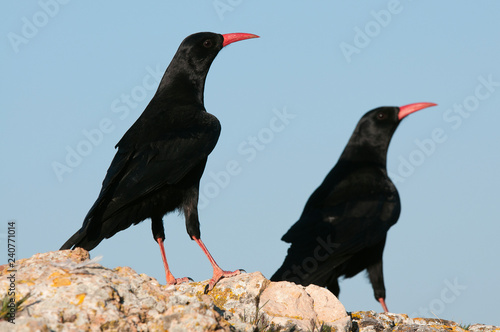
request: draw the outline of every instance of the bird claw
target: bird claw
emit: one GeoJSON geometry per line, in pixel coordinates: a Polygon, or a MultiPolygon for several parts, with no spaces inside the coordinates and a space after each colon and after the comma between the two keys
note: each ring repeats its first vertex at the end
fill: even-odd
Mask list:
{"type": "Polygon", "coordinates": [[[192,278],[188,277],[183,277],[185,278],[175,278],[171,280],[167,280],[167,284],[170,285],[176,285],[189,282],[193,282],[194,280],[192,278]]]}
{"type": "Polygon", "coordinates": [[[207,284],[204,289],[204,294],[208,294],[209,290],[212,290],[210,289],[212,288],[209,289],[209,284],[207,284]]]}
{"type": "Polygon", "coordinates": [[[214,288],[214,287],[220,279],[224,278],[231,277],[241,274],[242,272],[246,273],[247,272],[241,269],[239,269],[235,271],[225,271],[221,270],[217,271],[214,271],[214,274],[212,278],[209,282],[205,287],[204,290],[204,294],[206,294],[214,288]]]}

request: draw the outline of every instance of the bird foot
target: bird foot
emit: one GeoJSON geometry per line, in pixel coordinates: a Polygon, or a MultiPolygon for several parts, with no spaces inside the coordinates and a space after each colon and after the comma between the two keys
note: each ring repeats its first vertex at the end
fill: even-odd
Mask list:
{"type": "Polygon", "coordinates": [[[380,297],[382,298],[379,298],[378,300],[382,306],[383,309],[385,313],[388,313],[389,312],[385,302],[384,298],[380,297]]]}
{"type": "Polygon", "coordinates": [[[193,282],[194,280],[188,277],[180,278],[176,278],[172,277],[167,280],[167,284],[170,285],[175,285],[188,282],[193,282]]]}
{"type": "Polygon", "coordinates": [[[205,287],[204,292],[206,294],[214,288],[214,287],[220,279],[234,276],[239,275],[242,273],[246,273],[246,271],[242,269],[239,269],[235,271],[226,271],[219,269],[221,270],[214,270],[214,272],[213,276],[205,287]]]}

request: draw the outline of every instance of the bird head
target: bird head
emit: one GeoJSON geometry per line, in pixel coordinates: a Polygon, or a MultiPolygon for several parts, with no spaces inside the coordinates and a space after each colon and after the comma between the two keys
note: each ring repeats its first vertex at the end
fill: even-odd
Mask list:
{"type": "Polygon", "coordinates": [[[182,98],[187,92],[187,98],[190,99],[193,92],[197,95],[196,99],[202,101],[205,80],[212,62],[222,48],[232,43],[243,40],[253,38],[258,38],[259,36],[253,34],[243,33],[218,34],[209,32],[201,32],[190,35],[183,40],[174,56],[161,81],[155,97],[159,98],[176,96],[182,98]]]}
{"type": "Polygon", "coordinates": [[[359,121],[344,151],[343,156],[345,158],[361,160],[376,160],[385,163],[388,147],[391,139],[398,126],[403,119],[410,114],[428,107],[437,105],[433,103],[416,103],[398,107],[380,107],[367,112],[359,121]]]}
{"type": "Polygon", "coordinates": [[[253,34],[243,33],[218,34],[209,32],[199,32],[191,35],[185,38],[179,47],[176,56],[177,57],[187,60],[189,66],[198,73],[207,72],[211,64],[221,49],[230,44],[239,41],[252,38],[258,38],[259,36],[253,34]]]}

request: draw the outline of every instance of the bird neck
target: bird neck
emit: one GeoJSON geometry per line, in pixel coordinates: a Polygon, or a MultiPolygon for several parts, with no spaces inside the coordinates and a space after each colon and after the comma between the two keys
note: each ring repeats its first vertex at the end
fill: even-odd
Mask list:
{"type": "Polygon", "coordinates": [[[174,61],[171,64],[167,69],[160,83],[154,98],[164,101],[174,101],[177,105],[184,104],[200,104],[202,107],[204,103],[204,90],[205,82],[208,71],[204,72],[195,71],[186,64],[179,64],[180,60],[173,65],[174,61]]]}
{"type": "Polygon", "coordinates": [[[372,164],[382,168],[386,170],[387,156],[387,149],[382,149],[384,147],[367,145],[363,144],[359,145],[353,144],[348,144],[344,150],[339,160],[348,163],[357,163],[372,164]]]}

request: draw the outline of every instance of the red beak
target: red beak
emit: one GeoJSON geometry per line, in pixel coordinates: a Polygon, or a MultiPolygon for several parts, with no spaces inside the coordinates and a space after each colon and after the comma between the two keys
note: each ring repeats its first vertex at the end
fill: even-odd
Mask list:
{"type": "Polygon", "coordinates": [[[259,36],[253,34],[245,33],[231,33],[227,34],[224,34],[222,35],[224,39],[223,43],[223,47],[224,47],[232,43],[243,40],[253,38],[259,38],[259,36]]]}
{"type": "Polygon", "coordinates": [[[437,104],[433,103],[427,103],[423,102],[425,103],[418,103],[410,104],[403,106],[401,106],[398,115],[398,119],[401,120],[410,114],[425,108],[433,106],[437,106],[437,104]]]}

